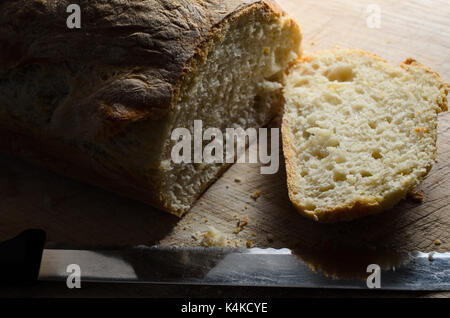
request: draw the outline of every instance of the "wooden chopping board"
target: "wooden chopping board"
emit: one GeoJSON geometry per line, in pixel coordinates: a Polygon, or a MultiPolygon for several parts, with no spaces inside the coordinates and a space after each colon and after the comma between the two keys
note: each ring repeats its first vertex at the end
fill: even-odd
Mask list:
{"type": "MultiPolygon", "coordinates": [[[[194,233],[207,230],[208,225],[214,226],[236,244],[264,247],[290,247],[328,251],[330,248],[349,249],[369,248],[373,250],[409,251],[413,250],[432,251],[450,251],[450,112],[439,116],[438,160],[428,177],[418,189],[424,194],[424,201],[420,203],[404,201],[385,213],[348,223],[332,224],[317,224],[300,216],[291,205],[287,195],[284,166],[275,175],[260,175],[259,165],[235,164],[215,183],[206,192],[187,215],[180,219],[145,205],[57,175],[35,167],[4,154],[0,154],[0,240],[4,240],[29,227],[44,228],[48,234],[48,240],[54,244],[113,247],[138,244],[199,245],[194,233]],[[233,233],[238,218],[248,217],[248,223],[239,234],[233,233]],[[249,196],[258,190],[262,192],[256,201],[249,196]],[[441,245],[435,245],[435,240],[441,240],[441,245]]],[[[366,21],[370,14],[366,9],[376,1],[351,1],[279,0],[280,5],[299,21],[304,33],[303,47],[306,53],[335,46],[356,47],[375,53],[396,64],[411,56],[436,71],[448,82],[450,81],[450,6],[446,0],[400,1],[376,0],[381,12],[380,28],[368,28],[366,21]]]]}

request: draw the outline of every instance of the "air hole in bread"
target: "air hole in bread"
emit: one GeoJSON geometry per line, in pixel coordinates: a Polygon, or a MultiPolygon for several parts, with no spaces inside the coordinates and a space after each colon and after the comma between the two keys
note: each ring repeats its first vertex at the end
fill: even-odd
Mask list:
{"type": "Polygon", "coordinates": [[[333,179],[335,182],[344,181],[348,178],[347,177],[345,173],[339,171],[335,171],[333,177],[333,179]]]}
{"type": "Polygon", "coordinates": [[[334,184],[327,184],[329,185],[321,186],[319,189],[320,192],[325,192],[331,190],[335,188],[334,184]]]}
{"type": "Polygon", "coordinates": [[[352,109],[356,111],[361,111],[364,107],[363,105],[359,104],[354,104],[353,106],[352,104],[352,109]]]}
{"type": "Polygon", "coordinates": [[[335,160],[335,162],[339,164],[339,163],[343,163],[346,162],[347,159],[346,158],[344,155],[338,155],[335,160]]]}
{"type": "Polygon", "coordinates": [[[315,148],[311,153],[313,156],[319,160],[321,160],[325,158],[329,155],[328,151],[325,149],[315,148]]]}
{"type": "Polygon", "coordinates": [[[362,177],[368,177],[372,176],[372,173],[371,173],[367,171],[361,171],[360,173],[362,177]]]}
{"type": "Polygon", "coordinates": [[[338,66],[331,70],[327,72],[325,76],[327,77],[329,81],[346,82],[350,82],[354,80],[355,74],[353,71],[353,68],[349,65],[340,65],[342,66],[338,66]]]}
{"type": "Polygon", "coordinates": [[[376,94],[372,94],[371,97],[374,101],[378,102],[381,101],[382,97],[380,95],[376,94]]]}
{"type": "Polygon", "coordinates": [[[311,135],[309,132],[305,131],[304,130],[302,134],[304,139],[307,140],[308,140],[311,135]]]}
{"type": "Polygon", "coordinates": [[[382,156],[379,150],[376,150],[372,152],[372,157],[375,159],[381,159],[382,157],[382,156]]]}

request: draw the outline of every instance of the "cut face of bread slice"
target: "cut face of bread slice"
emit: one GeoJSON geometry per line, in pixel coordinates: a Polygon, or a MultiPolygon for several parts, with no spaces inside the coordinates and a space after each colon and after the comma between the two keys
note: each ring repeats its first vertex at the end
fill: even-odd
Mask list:
{"type": "MultiPolygon", "coordinates": [[[[170,134],[175,128],[186,127],[193,133],[194,120],[202,120],[204,129],[211,127],[219,128],[223,132],[229,127],[241,127],[245,130],[249,127],[261,127],[267,124],[282,108],[282,85],[285,69],[296,59],[299,52],[301,36],[298,26],[288,17],[277,17],[260,10],[252,10],[247,14],[235,19],[223,35],[212,44],[207,59],[189,79],[181,90],[180,97],[169,120],[169,130],[163,133],[170,134]]],[[[171,150],[174,143],[167,134],[162,140],[166,140],[160,158],[161,196],[169,209],[179,213],[187,211],[192,203],[219,174],[224,168],[224,164],[213,164],[175,163],[171,162],[171,150]]]]}
{"type": "Polygon", "coordinates": [[[283,147],[285,156],[290,200],[303,215],[322,222],[331,222],[354,219],[391,208],[425,177],[435,159],[438,112],[447,110],[447,95],[449,86],[442,81],[438,75],[411,59],[406,60],[400,67],[393,67],[380,58],[369,53],[353,49],[333,49],[302,58],[290,72],[284,92],[286,102],[282,125],[283,147]]]}

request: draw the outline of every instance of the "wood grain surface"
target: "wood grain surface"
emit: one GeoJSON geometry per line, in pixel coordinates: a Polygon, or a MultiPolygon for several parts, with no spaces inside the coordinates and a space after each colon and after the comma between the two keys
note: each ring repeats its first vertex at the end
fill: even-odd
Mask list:
{"type": "MultiPolygon", "coordinates": [[[[27,228],[36,227],[47,230],[49,244],[91,247],[114,247],[139,244],[186,245],[199,245],[195,232],[207,231],[208,226],[214,226],[236,245],[267,247],[294,247],[302,257],[316,267],[336,273],[329,251],[375,251],[381,260],[387,251],[450,251],[450,112],[439,115],[438,160],[426,180],[417,188],[425,195],[422,203],[403,201],[390,211],[348,223],[332,224],[317,224],[300,216],[291,205],[287,195],[284,166],[275,175],[260,175],[259,165],[235,164],[206,191],[187,215],[180,219],[142,204],[54,174],[20,161],[5,154],[0,154],[0,240],[4,240],[27,228]],[[238,219],[248,218],[248,223],[238,234],[234,233],[238,219]],[[255,200],[250,196],[258,189],[262,195],[255,200]],[[436,246],[435,240],[442,243],[436,246]]],[[[375,53],[396,65],[411,56],[439,73],[445,81],[450,82],[450,4],[445,0],[399,1],[380,0],[358,1],[341,0],[327,1],[305,0],[278,0],[282,7],[298,20],[304,32],[303,46],[306,53],[336,46],[355,47],[375,53]],[[381,11],[380,28],[368,28],[366,21],[371,13],[367,11],[369,3],[378,5],[381,11]]],[[[351,256],[342,262],[357,262],[351,256]]],[[[300,292],[291,292],[298,296],[300,292]]]]}

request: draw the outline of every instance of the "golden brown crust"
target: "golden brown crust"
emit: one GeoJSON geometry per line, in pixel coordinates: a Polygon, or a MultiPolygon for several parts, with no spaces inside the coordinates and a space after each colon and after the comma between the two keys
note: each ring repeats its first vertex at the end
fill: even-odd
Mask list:
{"type": "MultiPolygon", "coordinates": [[[[376,198],[360,198],[350,204],[327,209],[322,209],[314,212],[306,210],[298,204],[298,200],[294,195],[298,192],[295,188],[295,172],[294,163],[295,155],[290,146],[293,142],[288,127],[287,119],[283,118],[282,125],[282,133],[283,151],[285,158],[288,192],[290,200],[299,212],[303,215],[315,221],[323,223],[333,223],[343,221],[349,221],[366,216],[376,214],[392,207],[395,202],[386,201],[382,202],[376,198]]],[[[448,109],[446,96],[449,90],[449,85],[443,81],[439,74],[410,58],[403,62],[400,66],[406,70],[411,66],[417,67],[433,75],[440,84],[439,88],[442,92],[437,103],[444,112],[448,109]]],[[[314,59],[320,54],[326,51],[319,51],[310,55],[301,57],[297,63],[309,62],[314,59]]],[[[359,49],[349,49],[355,53],[368,55],[378,60],[385,62],[385,60],[378,56],[369,52],[363,51],[359,49]]],[[[423,179],[427,175],[432,166],[427,167],[423,179]]],[[[404,190],[403,197],[409,192],[404,190]]],[[[340,50],[338,47],[330,51],[340,50]]]]}
{"type": "Polygon", "coordinates": [[[56,109],[51,117],[50,126],[54,133],[73,140],[107,138],[123,131],[129,124],[148,118],[160,118],[170,110],[178,96],[181,84],[187,75],[195,71],[197,67],[206,57],[205,51],[211,39],[220,34],[223,26],[235,17],[247,13],[248,8],[257,6],[278,15],[283,14],[280,8],[270,1],[252,0],[211,1],[201,0],[153,0],[144,2],[139,0],[80,0],[76,1],[62,0],[8,0],[0,3],[0,68],[8,70],[32,63],[47,65],[70,63],[68,70],[72,79],[70,95],[56,109]],[[74,2],[80,5],[82,17],[82,28],[71,30],[66,27],[66,7],[74,2]]]}
{"type": "Polygon", "coordinates": [[[447,95],[448,95],[450,89],[450,85],[443,80],[440,75],[429,68],[418,62],[414,59],[412,58],[408,58],[404,61],[399,66],[408,71],[411,66],[419,68],[428,73],[432,75],[440,85],[439,90],[443,91],[442,92],[436,102],[438,104],[442,111],[447,111],[448,109],[447,95]]]}
{"type": "MultiPolygon", "coordinates": [[[[310,62],[313,60],[318,58],[318,56],[327,52],[337,52],[342,49],[341,47],[337,46],[329,50],[321,50],[315,51],[310,54],[306,55],[301,55],[296,62],[296,64],[300,65],[302,63],[310,62]]],[[[379,56],[373,53],[361,50],[362,49],[354,48],[350,48],[346,50],[350,50],[354,53],[358,54],[367,55],[377,60],[387,63],[387,61],[379,56]]],[[[294,69],[290,69],[291,71],[294,69]]]]}

